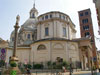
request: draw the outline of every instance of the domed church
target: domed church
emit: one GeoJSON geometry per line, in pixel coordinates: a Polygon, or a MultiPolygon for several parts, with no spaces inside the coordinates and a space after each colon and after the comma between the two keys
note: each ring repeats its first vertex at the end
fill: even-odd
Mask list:
{"type": "MultiPolygon", "coordinates": [[[[41,63],[41,61],[44,65],[45,67],[45,63],[47,63],[49,61],[53,62],[57,61],[57,58],[59,58],[63,60],[64,61],[70,62],[70,59],[73,63],[78,62],[79,62],[83,70],[84,69],[89,68],[91,66],[90,63],[90,59],[92,56],[92,54],[90,40],[89,38],[76,38],[76,32],[75,25],[67,14],[63,13],[64,12],[54,11],[49,12],[39,15],[38,16],[38,11],[35,7],[35,4],[32,9],[30,11],[30,16],[20,28],[18,34],[18,40],[17,55],[19,59],[19,62],[24,63],[41,63]]],[[[6,47],[6,60],[5,60],[8,64],[9,60],[9,57],[12,56],[13,49],[14,35],[15,31],[12,31],[10,38],[10,41],[8,47],[6,47]]]]}

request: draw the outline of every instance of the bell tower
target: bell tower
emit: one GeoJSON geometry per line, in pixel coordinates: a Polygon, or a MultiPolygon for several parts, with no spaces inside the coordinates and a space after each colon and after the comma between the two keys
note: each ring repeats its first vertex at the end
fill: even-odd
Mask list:
{"type": "Polygon", "coordinates": [[[35,0],[34,1],[33,7],[30,11],[30,18],[37,18],[38,14],[38,11],[35,7],[35,0]]]}

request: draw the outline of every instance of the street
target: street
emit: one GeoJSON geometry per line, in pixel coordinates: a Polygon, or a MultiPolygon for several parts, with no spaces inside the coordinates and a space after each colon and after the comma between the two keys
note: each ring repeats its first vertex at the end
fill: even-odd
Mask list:
{"type": "MultiPolygon", "coordinates": [[[[73,74],[76,75],[91,75],[91,73],[85,73],[83,74],[73,74]]],[[[100,75],[100,73],[96,73],[98,74],[92,74],[95,75],[100,75]]]]}

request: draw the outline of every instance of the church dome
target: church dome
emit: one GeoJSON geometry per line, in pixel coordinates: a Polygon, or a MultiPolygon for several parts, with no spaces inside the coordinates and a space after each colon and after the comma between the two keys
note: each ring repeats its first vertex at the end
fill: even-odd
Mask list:
{"type": "Polygon", "coordinates": [[[35,7],[35,3],[33,7],[30,11],[30,18],[27,20],[25,22],[21,27],[21,30],[29,30],[30,31],[36,29],[36,24],[38,20],[37,18],[38,14],[38,11],[35,7]]]}
{"type": "Polygon", "coordinates": [[[30,18],[37,18],[38,14],[38,11],[35,7],[35,3],[33,7],[30,11],[30,18]]]}
{"type": "Polygon", "coordinates": [[[15,31],[14,29],[11,33],[10,38],[13,38],[15,33],[15,31]]]}
{"type": "Polygon", "coordinates": [[[26,22],[22,25],[20,30],[29,31],[34,31],[32,30],[36,29],[36,25],[37,19],[32,18],[28,18],[30,19],[26,20],[26,22]]]}
{"type": "Polygon", "coordinates": [[[4,39],[0,38],[0,42],[1,41],[4,39]]]}
{"type": "Polygon", "coordinates": [[[13,46],[14,42],[14,39],[15,31],[14,29],[11,33],[10,37],[10,41],[9,46],[13,46]]]}
{"type": "Polygon", "coordinates": [[[38,12],[38,10],[34,7],[29,11],[32,12],[38,12]]]}

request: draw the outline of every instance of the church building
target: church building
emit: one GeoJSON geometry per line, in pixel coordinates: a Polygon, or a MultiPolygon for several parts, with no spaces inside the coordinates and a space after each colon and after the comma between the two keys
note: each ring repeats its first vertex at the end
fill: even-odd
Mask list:
{"type": "MultiPolygon", "coordinates": [[[[19,62],[24,63],[41,63],[41,61],[44,65],[45,67],[45,63],[49,61],[54,62],[59,58],[63,60],[64,61],[70,62],[70,58],[73,63],[78,62],[79,62],[81,66],[82,69],[86,69],[91,67],[91,66],[90,62],[92,57],[92,53],[91,49],[92,47],[89,38],[76,38],[76,32],[75,25],[72,21],[70,17],[66,14],[62,12],[58,11],[52,11],[39,15],[38,16],[38,11],[35,7],[35,4],[32,9],[31,9],[29,14],[30,14],[29,18],[27,19],[23,25],[22,24],[19,30],[18,35],[17,55],[19,59],[19,62]]],[[[8,44],[8,47],[2,47],[6,49],[6,57],[5,62],[9,63],[9,57],[12,56],[13,48],[14,37],[15,31],[12,31],[10,38],[10,40],[8,44]]],[[[1,41],[0,44],[2,44],[1,41]]]]}

